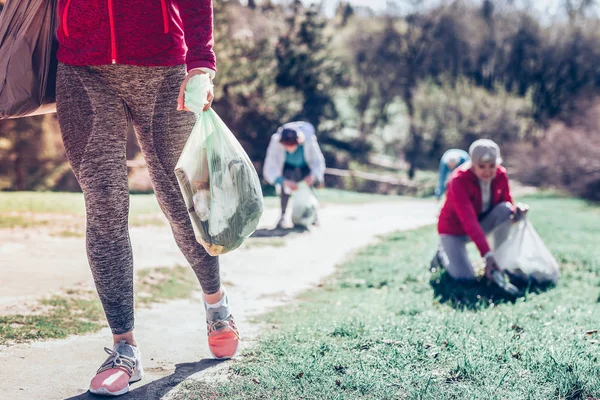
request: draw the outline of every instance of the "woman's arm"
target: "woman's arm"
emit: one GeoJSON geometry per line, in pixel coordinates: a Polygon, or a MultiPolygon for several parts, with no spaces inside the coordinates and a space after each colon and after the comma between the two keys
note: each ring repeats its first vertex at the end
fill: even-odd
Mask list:
{"type": "Polygon", "coordinates": [[[273,135],[268,146],[265,159],[263,166],[263,178],[271,185],[279,184],[283,183],[281,155],[282,151],[280,147],[279,138],[277,135],[273,135]]]}
{"type": "Polygon", "coordinates": [[[507,174],[504,174],[504,178],[502,190],[502,201],[504,202],[508,202],[514,205],[514,203],[510,189],[509,181],[508,176],[507,174]]]}
{"type": "Polygon", "coordinates": [[[216,72],[216,58],[213,49],[214,42],[213,27],[213,13],[212,0],[177,0],[178,6],[183,25],[185,42],[188,49],[186,57],[187,71],[197,68],[207,68],[216,72]]]}
{"type": "Polygon", "coordinates": [[[482,257],[490,252],[490,247],[484,233],[478,220],[476,211],[473,204],[460,180],[455,178],[456,179],[451,180],[448,189],[448,198],[451,198],[454,204],[454,208],[464,230],[476,245],[479,250],[482,257]]]}
{"type": "Polygon", "coordinates": [[[310,163],[309,167],[311,171],[311,175],[321,184],[325,183],[324,182],[324,176],[326,167],[325,163],[325,159],[321,149],[318,143],[316,136],[312,135],[305,144],[305,149],[311,151],[311,156],[310,163]]]}

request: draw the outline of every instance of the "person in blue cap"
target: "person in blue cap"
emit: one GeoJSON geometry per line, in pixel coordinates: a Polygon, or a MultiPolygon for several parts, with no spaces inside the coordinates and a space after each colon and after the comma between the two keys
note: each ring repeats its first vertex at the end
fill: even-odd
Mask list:
{"type": "Polygon", "coordinates": [[[317,140],[314,125],[300,120],[282,125],[272,137],[267,152],[263,168],[263,176],[269,184],[275,185],[281,198],[281,216],[276,227],[280,228],[284,226],[287,206],[291,194],[298,189],[298,183],[304,181],[310,186],[318,186],[324,182],[325,160],[317,140]]]}
{"type": "Polygon", "coordinates": [[[469,154],[465,151],[460,149],[448,149],[443,155],[440,161],[439,168],[439,181],[435,191],[438,202],[446,191],[446,181],[448,176],[451,175],[454,170],[461,165],[470,160],[469,154]]]}

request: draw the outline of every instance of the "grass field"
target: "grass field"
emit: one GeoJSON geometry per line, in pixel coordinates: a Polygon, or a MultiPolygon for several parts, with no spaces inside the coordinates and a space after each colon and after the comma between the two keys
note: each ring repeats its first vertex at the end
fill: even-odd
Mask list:
{"type": "MultiPolygon", "coordinates": [[[[85,234],[83,229],[85,210],[83,195],[79,193],[49,192],[0,192],[0,229],[15,228],[27,228],[44,227],[55,230],[54,236],[71,237],[80,237],[85,234]],[[72,225],[67,229],[58,229],[64,225],[72,225]]],[[[160,208],[153,194],[138,194],[130,196],[130,226],[162,225],[166,223],[162,217],[160,208]]],[[[319,200],[323,205],[348,204],[355,204],[382,201],[401,201],[403,197],[360,193],[331,189],[322,189],[317,192],[319,200]]],[[[265,197],[265,207],[277,208],[279,204],[279,199],[273,196],[265,197]]]]}
{"type": "MultiPolygon", "coordinates": [[[[33,306],[32,312],[25,315],[0,315],[0,344],[4,343],[53,338],[62,338],[72,334],[83,334],[96,331],[105,326],[102,309],[95,293],[76,291],[72,291],[65,294],[43,299],[33,306]]],[[[46,228],[52,236],[83,238],[85,231],[85,209],[83,195],[79,193],[34,192],[0,192],[0,229],[20,228],[27,229],[46,228]]],[[[158,301],[188,297],[193,291],[198,289],[198,283],[190,268],[177,267],[173,268],[142,270],[137,274],[137,305],[146,305],[158,301]]],[[[161,212],[154,195],[131,195],[130,224],[136,226],[164,223],[163,219],[158,218],[161,212]]],[[[385,201],[402,201],[402,197],[393,197],[346,192],[337,190],[321,190],[318,195],[324,204],[354,204],[362,202],[385,201]]],[[[245,247],[282,247],[286,242],[279,238],[263,238],[246,242],[245,247]]],[[[273,197],[266,197],[265,202],[267,207],[277,207],[279,200],[273,197]]]]}
{"type": "Polygon", "coordinates": [[[394,234],[377,244],[363,249],[321,288],[305,293],[296,303],[271,313],[263,320],[264,332],[258,343],[244,352],[242,359],[232,362],[228,378],[212,385],[208,382],[186,382],[174,399],[354,399],[595,399],[600,397],[599,275],[600,271],[600,208],[587,205],[582,201],[551,195],[540,195],[523,199],[531,204],[530,219],[560,263],[562,276],[556,288],[529,290],[525,297],[514,300],[505,297],[483,282],[465,286],[454,283],[443,273],[432,274],[426,270],[437,240],[432,228],[394,234]]]}
{"type": "MultiPolygon", "coordinates": [[[[93,333],[107,325],[105,319],[101,304],[96,293],[90,290],[67,290],[66,293],[39,300],[33,308],[30,313],[0,316],[0,344],[24,342],[34,340],[64,338],[70,335],[93,333]]],[[[143,307],[170,300],[190,297],[194,291],[198,289],[198,282],[190,267],[177,266],[172,268],[163,267],[140,270],[136,276],[136,306],[143,307]]]]}

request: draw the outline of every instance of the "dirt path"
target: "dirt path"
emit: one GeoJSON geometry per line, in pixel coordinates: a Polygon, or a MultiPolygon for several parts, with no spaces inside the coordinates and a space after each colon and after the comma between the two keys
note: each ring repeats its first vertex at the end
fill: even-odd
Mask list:
{"type": "MultiPolygon", "coordinates": [[[[246,247],[222,258],[222,272],[243,337],[247,340],[259,333],[249,320],[271,308],[289,302],[300,292],[317,284],[328,275],[355,250],[373,241],[379,235],[399,230],[414,228],[435,222],[436,204],[430,201],[407,200],[402,202],[325,207],[321,212],[321,227],[303,234],[292,233],[276,240],[284,240],[276,246],[259,246],[252,244],[261,239],[251,239],[246,247]]],[[[14,400],[25,399],[81,399],[96,398],[85,393],[93,372],[104,359],[103,347],[109,344],[110,331],[106,328],[97,334],[5,347],[0,347],[0,397],[14,400]]],[[[217,364],[211,359],[207,348],[203,308],[199,298],[164,303],[138,312],[136,316],[136,330],[147,376],[123,399],[159,399],[185,378],[217,364]]],[[[91,275],[87,266],[83,238],[65,239],[50,238],[41,233],[24,231],[17,234],[0,233],[0,276],[2,280],[0,296],[0,313],[8,312],[29,299],[76,285],[91,285],[91,275]]],[[[167,228],[132,228],[132,238],[136,268],[185,264],[167,228]]],[[[265,226],[271,225],[277,218],[276,210],[266,210],[265,226]]]]}

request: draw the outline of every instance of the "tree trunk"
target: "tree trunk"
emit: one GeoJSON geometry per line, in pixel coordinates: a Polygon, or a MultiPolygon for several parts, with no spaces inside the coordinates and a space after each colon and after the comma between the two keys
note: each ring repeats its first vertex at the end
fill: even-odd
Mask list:
{"type": "Polygon", "coordinates": [[[422,138],[418,134],[414,122],[414,116],[415,112],[414,107],[412,89],[407,87],[404,92],[403,99],[407,108],[409,119],[409,135],[411,146],[407,153],[407,160],[410,166],[408,172],[408,176],[410,180],[414,179],[416,172],[419,153],[420,151],[422,138]]]}
{"type": "Polygon", "coordinates": [[[14,163],[15,186],[17,190],[21,191],[25,190],[25,185],[23,167],[23,158],[21,153],[17,153],[14,163]]]}

